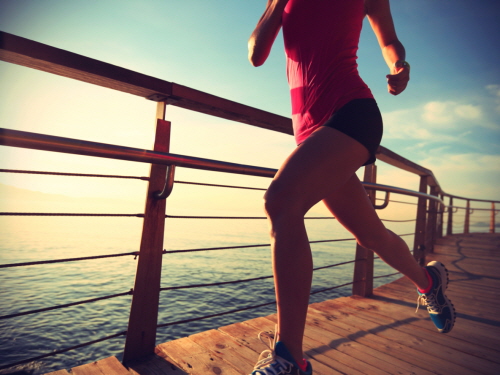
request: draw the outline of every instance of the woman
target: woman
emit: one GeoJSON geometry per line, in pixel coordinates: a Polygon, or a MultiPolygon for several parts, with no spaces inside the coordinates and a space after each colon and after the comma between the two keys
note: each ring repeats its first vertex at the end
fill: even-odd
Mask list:
{"type": "Polygon", "coordinates": [[[388,0],[268,0],[266,8],[249,40],[249,60],[255,66],[262,65],[267,58],[279,30],[283,27],[288,77],[291,95],[294,132],[298,146],[280,168],[265,195],[265,210],[270,220],[278,320],[274,347],[262,353],[253,374],[289,374],[308,375],[313,373],[310,363],[303,358],[302,343],[312,277],[312,258],[304,223],[305,212],[322,200],[338,221],[354,235],[360,245],[375,252],[387,263],[408,277],[417,287],[419,297],[427,306],[432,318],[440,332],[447,332],[453,327],[455,316],[454,308],[444,294],[447,282],[447,271],[441,263],[433,262],[423,269],[417,264],[404,241],[383,226],[355,173],[358,167],[375,162],[375,153],[382,137],[382,120],[376,103],[370,91],[357,73],[356,55],[363,19],[367,15],[391,72],[387,77],[389,94],[398,95],[405,89],[409,80],[410,66],[405,60],[405,51],[395,32],[388,0]]]}

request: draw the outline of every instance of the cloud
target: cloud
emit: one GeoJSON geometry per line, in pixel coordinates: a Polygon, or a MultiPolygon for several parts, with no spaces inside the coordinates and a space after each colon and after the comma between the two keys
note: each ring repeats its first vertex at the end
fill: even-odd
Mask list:
{"type": "Polygon", "coordinates": [[[500,85],[496,84],[490,84],[492,85],[487,85],[486,88],[491,94],[495,96],[500,97],[500,85]]]}
{"type": "Polygon", "coordinates": [[[458,142],[465,141],[465,135],[480,128],[486,131],[494,131],[498,133],[500,120],[496,111],[500,111],[500,85],[488,85],[487,90],[494,96],[496,104],[492,102],[491,97],[483,97],[478,100],[474,99],[475,102],[481,102],[481,104],[470,103],[463,101],[430,101],[416,107],[383,113],[385,128],[384,139],[402,139],[429,142],[458,142]]]}
{"type": "Polygon", "coordinates": [[[462,120],[478,120],[482,118],[482,111],[481,107],[469,104],[461,104],[451,101],[442,102],[438,101],[433,101],[423,105],[423,112],[421,118],[427,122],[432,124],[447,125],[453,125],[462,120]]]}
{"type": "Polygon", "coordinates": [[[495,110],[500,113],[500,85],[498,84],[490,84],[485,87],[488,92],[492,95],[494,99],[493,99],[496,106],[495,110]]]}
{"type": "Polygon", "coordinates": [[[497,187],[500,183],[500,155],[476,153],[457,153],[435,152],[434,153],[417,161],[417,163],[427,168],[431,169],[438,180],[442,188],[448,193],[456,195],[480,199],[500,199],[500,192],[497,187]]]}

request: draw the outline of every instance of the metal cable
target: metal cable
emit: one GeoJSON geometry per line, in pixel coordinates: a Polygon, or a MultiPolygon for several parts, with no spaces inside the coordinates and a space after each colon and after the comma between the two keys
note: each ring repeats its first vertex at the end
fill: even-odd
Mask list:
{"type": "MultiPolygon", "coordinates": [[[[204,284],[195,284],[184,286],[168,287],[160,288],[160,291],[185,289],[203,287],[216,286],[220,285],[233,284],[253,281],[273,278],[275,276],[271,275],[269,276],[265,276],[253,278],[237,280],[233,281],[228,281],[212,283],[204,284]]],[[[352,261],[348,261],[331,265],[314,268],[313,271],[330,268],[346,264],[354,263],[360,260],[354,260],[352,261]]]]}
{"type": "MultiPolygon", "coordinates": [[[[31,174],[48,175],[64,176],[87,177],[116,178],[123,179],[137,179],[142,180],[149,181],[149,177],[128,176],[118,175],[91,174],[73,173],[57,172],[39,171],[27,170],[5,169],[0,169],[0,172],[11,173],[31,174]]],[[[185,181],[174,181],[175,183],[182,184],[198,185],[203,186],[219,187],[232,188],[253,190],[257,190],[266,191],[267,189],[263,188],[259,188],[240,186],[228,185],[201,183],[185,181]]]]}
{"type": "Polygon", "coordinates": [[[392,222],[413,222],[417,220],[415,219],[400,220],[384,219],[380,219],[381,221],[392,222]]]}
{"type": "Polygon", "coordinates": [[[123,331],[118,333],[95,340],[80,344],[67,348],[53,351],[53,352],[38,356],[27,359],[13,363],[5,365],[0,366],[0,370],[5,369],[23,364],[42,359],[66,352],[86,346],[104,341],[117,337],[121,336],[126,335],[127,331],[123,331]]]}
{"type": "Polygon", "coordinates": [[[327,291],[328,291],[340,288],[346,286],[355,284],[353,283],[355,282],[351,282],[347,283],[333,287],[327,288],[320,290],[309,293],[312,295],[320,293],[327,291]]]}
{"type": "MultiPolygon", "coordinates": [[[[247,245],[233,246],[223,247],[201,248],[192,249],[176,250],[164,250],[164,254],[177,253],[192,252],[205,251],[222,250],[239,249],[243,248],[264,247],[268,247],[272,244],[256,244],[254,245],[247,245]]],[[[316,243],[338,242],[345,241],[351,241],[356,239],[354,238],[348,238],[346,239],[323,240],[314,241],[310,241],[311,244],[316,243]]]]}
{"type": "MultiPolygon", "coordinates": [[[[98,213],[59,213],[13,212],[0,212],[0,216],[52,216],[75,217],[136,217],[143,218],[145,214],[120,214],[98,213]]],[[[182,219],[252,219],[264,220],[268,217],[250,217],[244,216],[240,217],[234,216],[195,216],[173,215],[165,215],[165,218],[182,219]]],[[[394,222],[407,222],[416,221],[416,219],[401,220],[381,219],[381,221],[394,222]]],[[[303,219],[326,219],[328,220],[337,219],[332,216],[330,217],[306,217],[303,219]]]]}
{"type": "Polygon", "coordinates": [[[133,295],[133,288],[130,291],[122,293],[101,297],[80,301],[67,304],[60,305],[34,310],[19,313],[0,316],[0,320],[3,319],[13,318],[15,317],[27,315],[35,313],[43,312],[63,308],[74,306],[82,304],[94,302],[98,301],[117,297],[127,295],[133,295]]]}
{"type": "MultiPolygon", "coordinates": [[[[157,328],[167,327],[168,326],[186,323],[197,321],[214,317],[216,317],[230,314],[243,311],[275,304],[277,303],[274,301],[272,302],[266,303],[247,307],[228,311],[226,312],[208,315],[206,316],[194,318],[173,322],[157,325],[157,328]]],[[[353,284],[353,282],[348,283],[329,288],[324,289],[317,291],[311,293],[311,295],[320,293],[353,284]]]]}
{"type": "Polygon", "coordinates": [[[149,180],[149,178],[147,177],[127,176],[119,175],[90,174],[72,173],[58,172],[36,171],[25,170],[5,169],[0,169],[0,172],[13,173],[33,174],[48,175],[66,176],[83,177],[94,177],[109,178],[130,179],[149,180]]]}
{"type": "MultiPolygon", "coordinates": [[[[390,199],[392,200],[388,200],[391,202],[404,204],[413,205],[418,205],[418,203],[409,202],[394,200],[390,199]]],[[[379,200],[383,200],[384,199],[380,199],[376,198],[379,200]]]]}
{"type": "MultiPolygon", "coordinates": [[[[168,218],[185,219],[267,219],[267,217],[249,217],[221,216],[191,216],[171,215],[167,215],[164,217],[168,218]]],[[[333,217],[305,217],[305,219],[336,219],[333,217]]]]}
{"type": "Polygon", "coordinates": [[[58,216],[81,217],[144,217],[144,214],[105,214],[83,213],[44,213],[22,212],[0,212],[0,216],[58,216]]]}
{"type": "Polygon", "coordinates": [[[132,252],[128,253],[112,254],[105,255],[93,256],[85,257],[71,258],[51,260],[40,261],[28,262],[19,263],[5,264],[0,264],[0,268],[7,268],[12,267],[27,266],[45,264],[76,261],[87,260],[106,258],[117,257],[131,255],[138,256],[140,252],[132,252]]]}
{"type": "Polygon", "coordinates": [[[264,188],[246,187],[242,186],[226,185],[215,184],[201,183],[182,181],[175,181],[173,182],[181,184],[197,185],[206,186],[217,187],[234,188],[239,189],[256,190],[265,191],[268,189],[264,188]]]}
{"type": "Polygon", "coordinates": [[[374,276],[373,279],[383,278],[392,276],[402,273],[400,272],[395,272],[395,273],[384,275],[378,276],[374,276]]]}
{"type": "Polygon", "coordinates": [[[180,324],[192,322],[210,318],[215,317],[226,315],[242,311],[248,310],[265,306],[277,304],[276,303],[275,301],[272,302],[266,303],[247,307],[228,311],[226,312],[209,315],[206,316],[189,319],[173,322],[157,325],[157,328],[166,327],[168,326],[180,324]]]}

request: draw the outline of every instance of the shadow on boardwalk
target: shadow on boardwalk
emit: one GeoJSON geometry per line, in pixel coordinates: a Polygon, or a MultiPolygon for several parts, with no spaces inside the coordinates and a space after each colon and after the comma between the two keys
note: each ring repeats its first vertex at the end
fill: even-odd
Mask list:
{"type": "MultiPolygon", "coordinates": [[[[450,276],[449,297],[457,309],[457,319],[454,329],[448,334],[437,333],[424,307],[415,313],[417,295],[411,283],[403,278],[376,289],[372,298],[364,298],[355,296],[336,299],[310,305],[304,341],[305,352],[313,364],[315,375],[431,374],[456,375],[487,374],[500,374],[500,250],[500,234],[471,234],[450,236],[439,240],[433,253],[427,259],[441,261],[447,266],[450,276]]],[[[158,345],[155,357],[117,372],[97,370],[101,361],[102,366],[108,361],[116,361],[113,357],[73,369],[71,374],[138,374],[143,375],[170,374],[249,374],[260,352],[267,348],[256,336],[261,331],[274,331],[277,316],[271,315],[227,326],[158,345]],[[87,371],[93,366],[96,372],[87,371]]],[[[66,371],[52,374],[64,375],[66,371]]]]}

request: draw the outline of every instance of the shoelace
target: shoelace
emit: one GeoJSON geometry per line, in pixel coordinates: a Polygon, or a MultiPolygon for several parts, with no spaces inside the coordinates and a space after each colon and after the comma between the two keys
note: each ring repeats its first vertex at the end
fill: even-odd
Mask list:
{"type": "Polygon", "coordinates": [[[419,296],[417,300],[417,307],[415,312],[419,312],[418,311],[421,301],[423,306],[427,306],[429,313],[433,313],[435,314],[439,313],[439,309],[437,305],[438,305],[436,299],[435,294],[431,294],[427,295],[423,294],[419,296]]]}
{"type": "Polygon", "coordinates": [[[285,374],[292,369],[293,365],[289,362],[282,358],[276,355],[273,349],[275,346],[277,339],[277,335],[276,333],[274,339],[268,336],[268,342],[264,341],[262,337],[262,332],[260,332],[258,336],[259,340],[270,349],[265,350],[261,353],[257,362],[254,368],[254,371],[257,370],[257,374],[268,375],[276,375],[285,374]],[[277,365],[272,366],[273,362],[277,365]],[[268,368],[262,368],[266,366],[268,368]]]}

